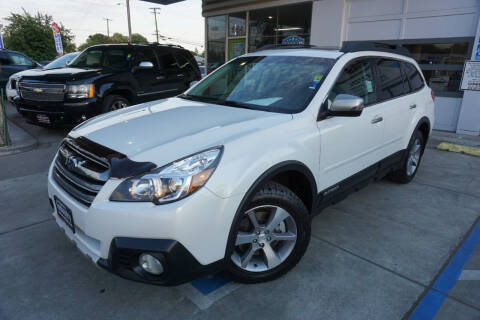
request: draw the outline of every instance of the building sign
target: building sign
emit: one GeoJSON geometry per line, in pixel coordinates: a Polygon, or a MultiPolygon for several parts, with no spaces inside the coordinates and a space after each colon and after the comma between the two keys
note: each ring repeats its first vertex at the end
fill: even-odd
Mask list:
{"type": "Polygon", "coordinates": [[[480,41],[478,41],[478,42],[475,55],[475,60],[480,60],[480,41]]]}
{"type": "Polygon", "coordinates": [[[52,22],[51,26],[54,38],[56,50],[59,56],[63,55],[63,47],[61,39],[61,32],[59,26],[54,22],[52,22]]]}
{"type": "Polygon", "coordinates": [[[284,39],[283,39],[281,44],[284,45],[304,45],[305,43],[305,39],[301,37],[297,36],[289,36],[284,39]]]}
{"type": "Polygon", "coordinates": [[[465,62],[462,78],[460,91],[461,90],[480,91],[480,61],[469,60],[465,62]]]}

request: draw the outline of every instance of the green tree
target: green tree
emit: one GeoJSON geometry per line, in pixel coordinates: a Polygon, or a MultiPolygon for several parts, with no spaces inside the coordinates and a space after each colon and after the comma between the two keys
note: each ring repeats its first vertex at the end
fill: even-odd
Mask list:
{"type": "MultiPolygon", "coordinates": [[[[95,34],[91,35],[87,38],[86,42],[79,46],[79,50],[82,50],[86,48],[91,46],[100,44],[123,43],[128,43],[128,37],[123,35],[119,33],[114,33],[110,38],[105,35],[100,33],[95,34]]],[[[142,35],[137,33],[132,33],[132,43],[144,44],[148,44],[148,40],[142,35]]]]}
{"type": "MultiPolygon", "coordinates": [[[[53,60],[57,55],[53,35],[51,28],[51,24],[53,20],[52,16],[38,12],[34,16],[24,10],[22,14],[11,13],[6,19],[9,23],[4,29],[3,35],[5,47],[8,49],[18,51],[23,53],[38,61],[47,60],[53,60]]],[[[60,22],[61,35],[64,52],[66,53],[75,51],[74,36],[70,30],[65,27],[60,22]]]]}
{"type": "Polygon", "coordinates": [[[141,44],[147,44],[149,43],[147,39],[142,35],[137,33],[133,33],[132,36],[132,43],[141,44]]]}
{"type": "Polygon", "coordinates": [[[110,43],[110,39],[105,35],[100,33],[96,33],[96,34],[91,35],[87,38],[86,42],[79,46],[79,50],[82,50],[86,48],[94,45],[110,43]]]}

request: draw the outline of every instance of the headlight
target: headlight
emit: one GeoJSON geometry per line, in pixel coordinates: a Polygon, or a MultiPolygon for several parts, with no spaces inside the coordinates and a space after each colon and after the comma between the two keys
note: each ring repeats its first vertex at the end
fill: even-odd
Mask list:
{"type": "Polygon", "coordinates": [[[156,204],[161,204],[176,201],[186,197],[202,187],[208,180],[213,173],[220,159],[224,147],[216,147],[179,160],[160,168],[154,170],[141,176],[130,178],[122,182],[111,195],[110,200],[115,201],[142,202],[152,202],[156,204]]]}
{"type": "Polygon", "coordinates": [[[68,85],[67,88],[67,97],[72,99],[89,98],[93,98],[94,96],[94,85],[92,84],[83,84],[79,85],[68,85]]]}

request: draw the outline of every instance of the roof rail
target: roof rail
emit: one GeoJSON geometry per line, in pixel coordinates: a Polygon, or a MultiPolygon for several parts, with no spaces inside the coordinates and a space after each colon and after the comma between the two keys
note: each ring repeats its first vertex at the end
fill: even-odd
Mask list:
{"type": "Polygon", "coordinates": [[[411,58],[411,55],[408,49],[398,44],[392,44],[380,42],[362,41],[344,41],[342,47],[339,52],[349,53],[347,52],[371,51],[377,51],[384,52],[393,53],[406,56],[411,58]]]}
{"type": "Polygon", "coordinates": [[[256,51],[268,50],[281,49],[294,49],[311,48],[313,49],[318,48],[318,47],[314,45],[304,44],[268,44],[270,45],[265,45],[255,50],[256,51]]]}
{"type": "Polygon", "coordinates": [[[149,44],[159,46],[165,46],[172,47],[181,48],[183,49],[184,47],[180,45],[174,44],[167,44],[154,42],[149,44]]]}

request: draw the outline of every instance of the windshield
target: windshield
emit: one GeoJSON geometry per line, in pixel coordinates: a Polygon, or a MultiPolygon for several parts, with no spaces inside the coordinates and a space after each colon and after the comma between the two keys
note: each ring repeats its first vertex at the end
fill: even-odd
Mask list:
{"type": "Polygon", "coordinates": [[[82,68],[109,68],[117,70],[125,70],[129,67],[132,56],[131,50],[128,48],[110,47],[106,47],[102,48],[94,47],[95,48],[88,49],[84,51],[76,58],[70,63],[69,67],[82,68]]]}
{"type": "Polygon", "coordinates": [[[65,67],[68,62],[73,60],[79,53],[69,53],[58,58],[44,66],[43,65],[43,69],[49,70],[50,69],[61,68],[65,67]]]}
{"type": "Polygon", "coordinates": [[[274,112],[291,113],[296,113],[304,110],[318,89],[334,63],[333,59],[299,56],[253,56],[238,58],[234,60],[217,70],[207,78],[194,87],[186,95],[180,96],[186,99],[202,101],[274,112]]]}

